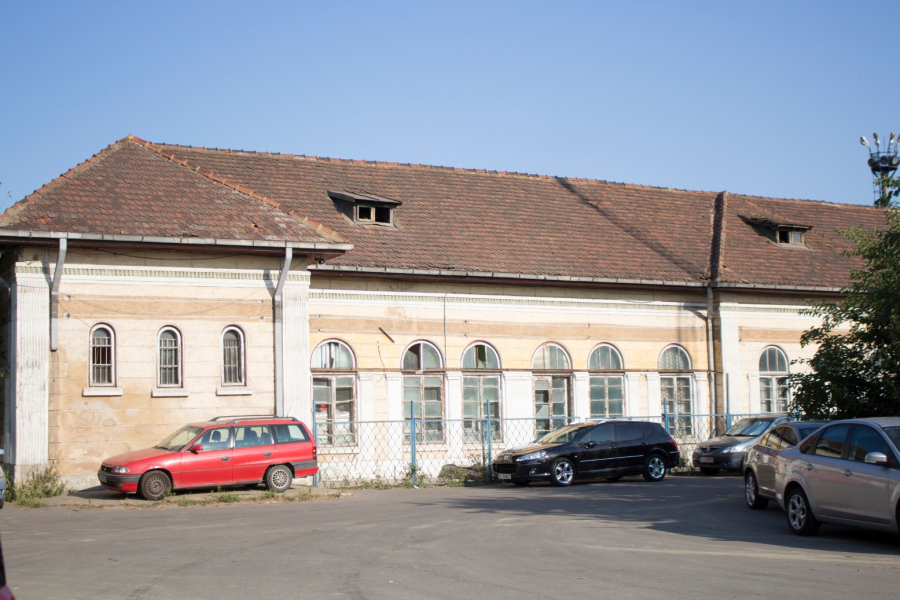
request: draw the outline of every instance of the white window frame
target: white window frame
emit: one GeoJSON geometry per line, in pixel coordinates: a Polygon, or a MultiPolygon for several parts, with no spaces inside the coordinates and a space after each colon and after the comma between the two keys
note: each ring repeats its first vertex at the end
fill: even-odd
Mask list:
{"type": "Polygon", "coordinates": [[[787,381],[790,374],[789,369],[790,362],[785,351],[779,346],[771,345],[764,348],[760,355],[760,361],[769,350],[774,349],[784,357],[786,371],[759,371],[760,411],[764,413],[779,413],[786,412],[791,399],[791,392],[790,387],[787,381]],[[764,391],[767,387],[772,397],[767,400],[771,403],[767,411],[765,405],[764,391]],[[784,406],[782,410],[778,409],[778,401],[784,401],[784,406]],[[780,393],[778,393],[783,390],[785,392],[782,400],[780,393]]]}
{"type": "Polygon", "coordinates": [[[589,375],[588,388],[588,406],[590,418],[613,418],[626,416],[627,408],[627,389],[625,377],[625,366],[622,354],[614,344],[604,342],[596,345],[589,354],[587,363],[589,375]],[[609,348],[618,357],[620,368],[613,369],[591,368],[592,360],[595,353],[599,353],[601,348],[609,348]],[[611,378],[619,379],[621,390],[621,401],[622,409],[621,413],[610,413],[609,382],[611,378]],[[602,380],[606,398],[602,400],[592,398],[593,390],[599,386],[600,379],[602,380]],[[593,407],[595,401],[605,403],[606,409],[605,414],[594,413],[593,407]]]}
{"type": "Polygon", "coordinates": [[[407,380],[418,379],[420,392],[418,401],[411,404],[411,410],[420,409],[416,411],[417,429],[417,443],[442,443],[446,440],[443,422],[446,416],[446,393],[444,371],[444,357],[436,345],[426,340],[416,340],[408,345],[401,355],[400,365],[402,374],[401,383],[404,425],[404,444],[409,445],[411,440],[410,417],[406,408],[406,389],[415,386],[407,386],[407,380]],[[436,427],[431,422],[432,430],[424,426],[421,432],[418,428],[423,426],[418,422],[427,418],[424,416],[425,392],[426,387],[425,382],[425,377],[437,377],[440,381],[440,387],[441,423],[436,427]],[[421,359],[423,353],[419,352],[420,360],[419,370],[404,369],[405,356],[416,345],[428,345],[437,353],[438,361],[438,367],[424,368],[421,359]],[[439,439],[434,439],[433,431],[439,432],[439,439]]]}
{"type": "Polygon", "coordinates": [[[106,322],[98,323],[90,328],[88,341],[89,345],[88,360],[88,383],[89,387],[94,387],[115,388],[117,383],[117,348],[116,344],[117,340],[115,329],[106,322]],[[94,350],[93,339],[94,333],[99,329],[104,329],[108,331],[110,335],[110,376],[111,381],[108,383],[99,383],[94,380],[94,350]]]}
{"type": "Polygon", "coordinates": [[[692,419],[696,394],[692,369],[693,365],[693,360],[689,351],[679,344],[669,344],[659,353],[657,365],[660,376],[660,387],[661,415],[668,415],[669,432],[674,432],[673,437],[678,436],[687,437],[692,436],[694,431],[692,419]],[[679,349],[687,358],[687,369],[681,370],[664,369],[662,363],[663,357],[669,350],[675,348],[679,349]],[[687,380],[689,411],[685,413],[678,410],[677,394],[679,386],[679,380],[687,380]],[[664,380],[671,379],[675,396],[671,401],[674,405],[675,411],[668,411],[663,391],[664,380]]]}
{"type": "Polygon", "coordinates": [[[224,328],[220,336],[220,385],[223,387],[248,387],[247,372],[246,349],[247,347],[245,334],[241,327],[234,325],[230,325],[224,328]],[[226,382],[225,346],[224,348],[225,336],[229,332],[236,332],[239,344],[239,364],[240,382],[226,382]]]}
{"type": "MultiPolygon", "coordinates": [[[[462,401],[464,441],[468,444],[480,443],[482,436],[482,422],[488,416],[485,411],[484,384],[486,379],[496,379],[497,400],[486,404],[496,404],[496,415],[491,410],[491,440],[498,442],[502,441],[502,428],[499,421],[502,417],[502,387],[501,358],[495,347],[486,341],[480,340],[469,345],[463,352],[460,358],[460,364],[462,371],[462,401]],[[497,368],[481,367],[477,364],[477,346],[484,346],[487,352],[492,352],[497,362],[497,368]],[[466,398],[466,392],[470,389],[477,389],[478,398],[475,402],[477,406],[477,416],[466,416],[465,411],[467,403],[466,398]],[[475,352],[475,367],[464,367],[464,358],[469,351],[475,352]],[[467,380],[477,380],[477,386],[466,385],[467,380]]],[[[471,405],[472,401],[467,402],[471,405]]]]}
{"type": "Polygon", "coordinates": [[[184,357],[184,349],[183,338],[180,330],[174,326],[168,325],[161,328],[157,333],[156,356],[156,378],[157,388],[164,389],[177,389],[184,388],[184,371],[183,367],[184,357]],[[176,346],[177,354],[177,365],[178,383],[174,384],[168,383],[164,384],[161,380],[162,368],[163,366],[160,361],[161,357],[161,347],[160,343],[163,334],[168,331],[173,332],[177,342],[176,346]]]}
{"type": "Polygon", "coordinates": [[[356,427],[359,417],[357,357],[352,347],[341,339],[331,338],[322,341],[316,345],[310,359],[314,416],[320,403],[315,400],[315,379],[326,379],[330,381],[328,388],[330,390],[329,407],[331,418],[321,422],[314,417],[316,439],[319,444],[332,448],[343,448],[356,446],[358,441],[356,427]],[[351,380],[351,397],[353,419],[347,423],[335,420],[337,400],[336,395],[338,379],[347,378],[351,380]],[[334,344],[345,349],[349,353],[351,365],[346,368],[316,366],[315,361],[321,349],[330,344],[334,344]],[[340,443],[335,443],[339,436],[344,440],[340,443]],[[348,435],[352,440],[346,441],[348,435]],[[338,431],[342,426],[344,431],[338,431]],[[321,437],[320,433],[327,437],[321,437]]]}

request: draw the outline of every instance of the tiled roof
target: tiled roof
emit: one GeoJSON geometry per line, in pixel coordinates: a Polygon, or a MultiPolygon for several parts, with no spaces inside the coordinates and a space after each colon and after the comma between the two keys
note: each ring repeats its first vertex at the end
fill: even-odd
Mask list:
{"type": "Polygon", "coordinates": [[[881,211],[870,207],[676,190],[635,185],[500,172],[150,144],[129,136],[91,160],[99,163],[67,178],[55,196],[52,183],[7,212],[0,227],[19,229],[39,227],[73,231],[105,227],[131,233],[150,227],[177,233],[193,223],[201,229],[232,228],[231,234],[245,239],[257,227],[262,235],[277,235],[286,228],[296,235],[312,235],[312,223],[321,223],[317,231],[331,240],[346,240],[355,245],[351,251],[329,262],[326,268],[406,270],[469,275],[499,274],[536,278],[667,282],[700,285],[712,278],[725,284],[833,288],[845,285],[858,262],[841,254],[853,246],[835,230],[857,224],[868,229],[885,222],[881,211]],[[329,195],[330,190],[402,201],[394,211],[394,226],[356,224],[329,195]],[[772,242],[744,218],[748,215],[775,223],[799,223],[812,228],[804,232],[807,248],[794,248],[772,242]],[[202,203],[200,216],[186,207],[202,203]],[[128,205],[118,199],[126,188],[128,205]]]}
{"type": "Polygon", "coordinates": [[[278,203],[216,175],[193,168],[162,149],[130,136],[115,143],[35,192],[0,215],[0,229],[172,237],[220,238],[246,240],[282,240],[296,242],[343,242],[336,233],[280,207],[278,203]]]}

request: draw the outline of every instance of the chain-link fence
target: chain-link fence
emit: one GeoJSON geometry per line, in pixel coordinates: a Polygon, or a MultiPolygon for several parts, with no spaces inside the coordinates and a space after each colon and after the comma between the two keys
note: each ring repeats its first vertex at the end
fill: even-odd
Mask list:
{"type": "MultiPolygon", "coordinates": [[[[319,482],[329,486],[377,487],[397,484],[454,483],[489,481],[491,460],[499,453],[526,445],[552,430],[580,420],[566,417],[545,417],[522,419],[416,419],[389,421],[317,423],[315,429],[318,448],[319,482]]],[[[748,415],[686,415],[651,417],[636,417],[632,419],[660,423],[678,443],[683,457],[681,468],[690,468],[691,453],[698,443],[722,433],[735,422],[748,415]]]]}

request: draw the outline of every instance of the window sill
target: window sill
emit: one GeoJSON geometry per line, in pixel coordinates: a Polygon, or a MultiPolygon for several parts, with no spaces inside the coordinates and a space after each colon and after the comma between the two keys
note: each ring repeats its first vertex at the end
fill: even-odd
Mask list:
{"type": "Polygon", "coordinates": [[[216,392],[216,396],[248,396],[253,394],[252,388],[240,386],[218,386],[216,392]]]}
{"type": "Polygon", "coordinates": [[[188,397],[190,394],[189,390],[182,388],[154,388],[151,392],[151,397],[188,397]]]}
{"type": "Polygon", "coordinates": [[[86,397],[97,396],[122,396],[123,392],[122,388],[114,387],[85,387],[82,392],[82,396],[86,397]]]}

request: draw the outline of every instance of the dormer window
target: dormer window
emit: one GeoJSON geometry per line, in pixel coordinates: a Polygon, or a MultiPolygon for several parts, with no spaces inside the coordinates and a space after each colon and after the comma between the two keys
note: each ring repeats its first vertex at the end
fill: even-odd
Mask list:
{"type": "Polygon", "coordinates": [[[768,216],[754,215],[739,215],[744,221],[753,227],[756,232],[776,243],[783,246],[798,247],[805,247],[804,233],[813,228],[810,226],[796,223],[792,223],[768,216]]]}
{"type": "Polygon", "coordinates": [[[394,210],[400,206],[403,202],[365,193],[341,191],[328,191],[329,196],[348,217],[351,213],[348,208],[352,207],[352,215],[354,222],[362,224],[371,224],[391,226],[394,224],[393,215],[394,210]]]}
{"type": "Polygon", "coordinates": [[[782,229],[777,230],[778,241],[780,244],[803,245],[803,232],[798,230],[782,229]]]}

